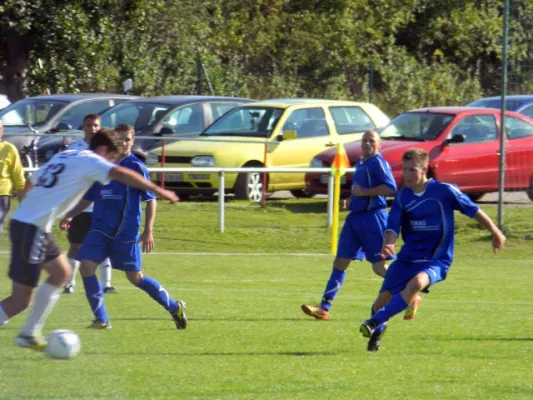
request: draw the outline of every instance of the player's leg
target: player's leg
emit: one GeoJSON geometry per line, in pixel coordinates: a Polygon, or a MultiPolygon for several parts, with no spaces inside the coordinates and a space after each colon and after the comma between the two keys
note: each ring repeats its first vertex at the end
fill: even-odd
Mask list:
{"type": "Polygon", "coordinates": [[[69,248],[67,255],[71,270],[71,277],[65,285],[63,293],[68,294],[73,293],[76,284],[75,280],[79,270],[79,261],[76,260],[76,256],[81,247],[84,240],[90,228],[91,223],[92,213],[86,212],[82,212],[72,220],[69,230],[67,231],[67,235],[69,242],[69,248]]]}
{"type": "Polygon", "coordinates": [[[177,301],[173,299],[165,288],[156,280],[144,275],[141,269],[141,250],[138,243],[127,243],[113,242],[111,261],[113,268],[117,269],[121,269],[125,271],[127,279],[135,286],[146,292],[152,298],[171,314],[176,324],[177,329],[185,329],[187,325],[187,318],[185,312],[185,304],[182,300],[177,301]]]}
{"type": "Polygon", "coordinates": [[[361,245],[354,230],[355,218],[355,214],[350,214],[346,220],[340,235],[336,258],[333,263],[333,267],[329,278],[327,282],[320,305],[316,306],[304,304],[301,307],[304,313],[317,319],[327,320],[334,300],[342,287],[346,276],[346,270],[353,259],[362,260],[363,254],[361,251],[361,245]]]}
{"type": "MultiPolygon", "coordinates": [[[[51,253],[49,251],[43,267],[49,274],[48,279],[40,284],[36,291],[34,301],[27,319],[26,323],[22,329],[17,341],[20,346],[41,349],[43,348],[42,329],[45,322],[60,296],[61,289],[69,278],[71,272],[66,255],[61,254],[48,261],[51,253]]],[[[53,246],[55,254],[59,251],[56,246],[53,246]]]]}
{"type": "Polygon", "coordinates": [[[35,286],[30,286],[13,281],[11,294],[0,302],[0,325],[4,325],[13,317],[27,309],[32,302],[35,292],[35,286]]]}
{"type": "Polygon", "coordinates": [[[11,202],[11,196],[0,196],[0,234],[2,233],[4,221],[9,211],[11,202]]]}
{"type": "Polygon", "coordinates": [[[104,294],[112,294],[116,293],[116,289],[112,286],[111,282],[112,274],[112,267],[109,258],[108,258],[99,265],[100,279],[100,283],[103,288],[104,294]]]}
{"type": "Polygon", "coordinates": [[[110,329],[111,327],[104,302],[104,296],[102,288],[95,274],[97,268],[100,263],[108,257],[109,253],[109,245],[110,239],[104,235],[97,232],[89,232],[80,250],[77,255],[77,258],[80,262],[80,272],[82,276],[86,296],[94,316],[93,323],[88,327],[95,329],[110,329]]]}

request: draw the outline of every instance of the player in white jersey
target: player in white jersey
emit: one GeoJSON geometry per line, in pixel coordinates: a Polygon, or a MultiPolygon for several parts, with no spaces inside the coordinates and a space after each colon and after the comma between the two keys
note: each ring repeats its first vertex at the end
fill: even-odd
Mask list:
{"type": "Polygon", "coordinates": [[[41,350],[45,348],[46,342],[41,335],[43,324],[58,298],[61,289],[71,273],[67,259],[54,242],[51,233],[53,223],[78,203],[88,189],[96,182],[106,183],[115,180],[138,189],[151,191],[173,203],[178,200],[175,193],[163,189],[146,180],[134,171],[118,166],[109,161],[117,156],[121,145],[115,132],[110,130],[100,130],[92,138],[89,150],[82,151],[70,150],[56,154],[44,165],[31,175],[24,190],[25,197],[13,214],[10,222],[11,260],[9,268],[9,276],[12,281],[12,294],[0,302],[0,325],[7,323],[9,319],[25,310],[33,302],[34,304],[30,312],[26,323],[17,339],[18,346],[41,350]],[[49,274],[48,279],[39,285],[40,272],[43,267],[49,274]]]}
{"type": "MultiPolygon", "coordinates": [[[[72,221],[69,229],[67,235],[70,245],[67,254],[71,268],[72,273],[70,278],[65,285],[63,293],[68,294],[73,293],[76,282],[76,278],[79,268],[79,263],[75,258],[91,225],[93,205],[91,205],[76,217],[72,221]]],[[[96,114],[89,114],[84,117],[82,128],[84,132],[84,138],[73,142],[66,150],[85,150],[89,149],[89,144],[92,137],[100,128],[100,116],[96,114]]],[[[100,280],[104,293],[116,293],[115,289],[111,284],[111,277],[112,271],[109,259],[107,259],[99,265],[100,273],[100,280]]]]}

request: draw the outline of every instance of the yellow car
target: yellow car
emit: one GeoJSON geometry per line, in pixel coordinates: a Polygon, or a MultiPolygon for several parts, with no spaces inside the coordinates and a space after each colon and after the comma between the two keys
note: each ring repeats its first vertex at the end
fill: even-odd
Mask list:
{"type": "MultiPolygon", "coordinates": [[[[174,142],[165,147],[165,167],[221,167],[230,168],[273,166],[278,167],[309,167],[312,158],[327,148],[342,143],[358,140],[366,130],[385,126],[390,120],[378,107],[368,103],[310,99],[276,99],[247,104],[234,108],[218,119],[198,137],[204,141],[185,140],[174,142]],[[265,160],[265,142],[267,149],[265,160]]],[[[165,187],[174,190],[182,197],[200,194],[211,195],[218,191],[218,174],[199,171],[187,173],[165,173],[165,187]]],[[[258,202],[262,200],[262,173],[225,173],[225,188],[227,193],[234,193],[237,198],[258,202]]],[[[267,179],[267,191],[290,190],[295,197],[306,197],[304,173],[270,173],[267,179]]],[[[162,147],[152,150],[146,162],[151,166],[161,166],[162,147]]],[[[160,183],[160,174],[152,174],[152,180],[160,183]]]]}

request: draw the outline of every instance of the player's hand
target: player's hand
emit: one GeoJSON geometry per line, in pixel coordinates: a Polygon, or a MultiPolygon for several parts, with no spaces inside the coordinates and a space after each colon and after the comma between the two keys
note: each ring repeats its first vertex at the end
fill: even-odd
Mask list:
{"type": "Polygon", "coordinates": [[[395,251],[394,244],[386,244],[388,245],[384,245],[381,252],[381,256],[383,259],[387,259],[391,257],[395,254],[395,251]]]}
{"type": "Polygon", "coordinates": [[[175,192],[169,190],[161,189],[159,193],[158,193],[160,197],[167,200],[172,204],[173,204],[179,201],[179,198],[175,192]]]}
{"type": "Polygon", "coordinates": [[[144,231],[141,235],[138,243],[142,243],[142,251],[146,253],[150,253],[154,248],[154,242],[153,235],[151,231],[144,231]]]}
{"type": "Polygon", "coordinates": [[[492,239],[492,244],[494,253],[497,254],[499,250],[503,248],[506,238],[501,232],[497,232],[496,234],[493,234],[492,239]]]}
{"type": "Polygon", "coordinates": [[[64,218],[60,221],[59,226],[61,230],[68,230],[70,227],[70,223],[71,225],[72,218],[64,218]]]}
{"type": "Polygon", "coordinates": [[[354,184],[352,189],[352,193],[356,196],[365,196],[364,191],[364,190],[360,185],[356,184],[354,184]]]}
{"type": "Polygon", "coordinates": [[[349,198],[341,200],[341,206],[343,210],[348,210],[350,206],[351,202],[351,197],[349,197],[349,198]]]}

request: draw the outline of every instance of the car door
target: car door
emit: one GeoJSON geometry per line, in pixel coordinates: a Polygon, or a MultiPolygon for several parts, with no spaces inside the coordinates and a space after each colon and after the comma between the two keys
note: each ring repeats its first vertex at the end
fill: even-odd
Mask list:
{"type": "Polygon", "coordinates": [[[526,189],[529,187],[533,173],[533,124],[512,116],[506,116],[505,123],[507,139],[505,149],[505,161],[506,165],[505,174],[505,189],[526,189]]]}
{"type": "Polygon", "coordinates": [[[499,147],[498,136],[498,128],[494,114],[481,114],[479,115],[468,115],[455,122],[447,138],[450,139],[456,135],[464,135],[465,141],[461,143],[451,143],[445,146],[442,151],[433,161],[435,176],[440,181],[457,184],[461,189],[472,193],[478,191],[483,192],[496,190],[498,185],[498,151],[499,147]]]}
{"type": "MultiPolygon", "coordinates": [[[[311,159],[318,153],[333,145],[331,130],[326,120],[326,115],[323,107],[312,107],[293,110],[287,117],[279,134],[283,134],[284,131],[296,131],[297,135],[296,139],[279,141],[274,137],[272,144],[268,146],[268,151],[267,158],[270,165],[278,167],[289,167],[300,168],[309,167],[311,159]]],[[[304,173],[284,173],[270,174],[270,183],[272,190],[305,188],[304,173]]]]}

